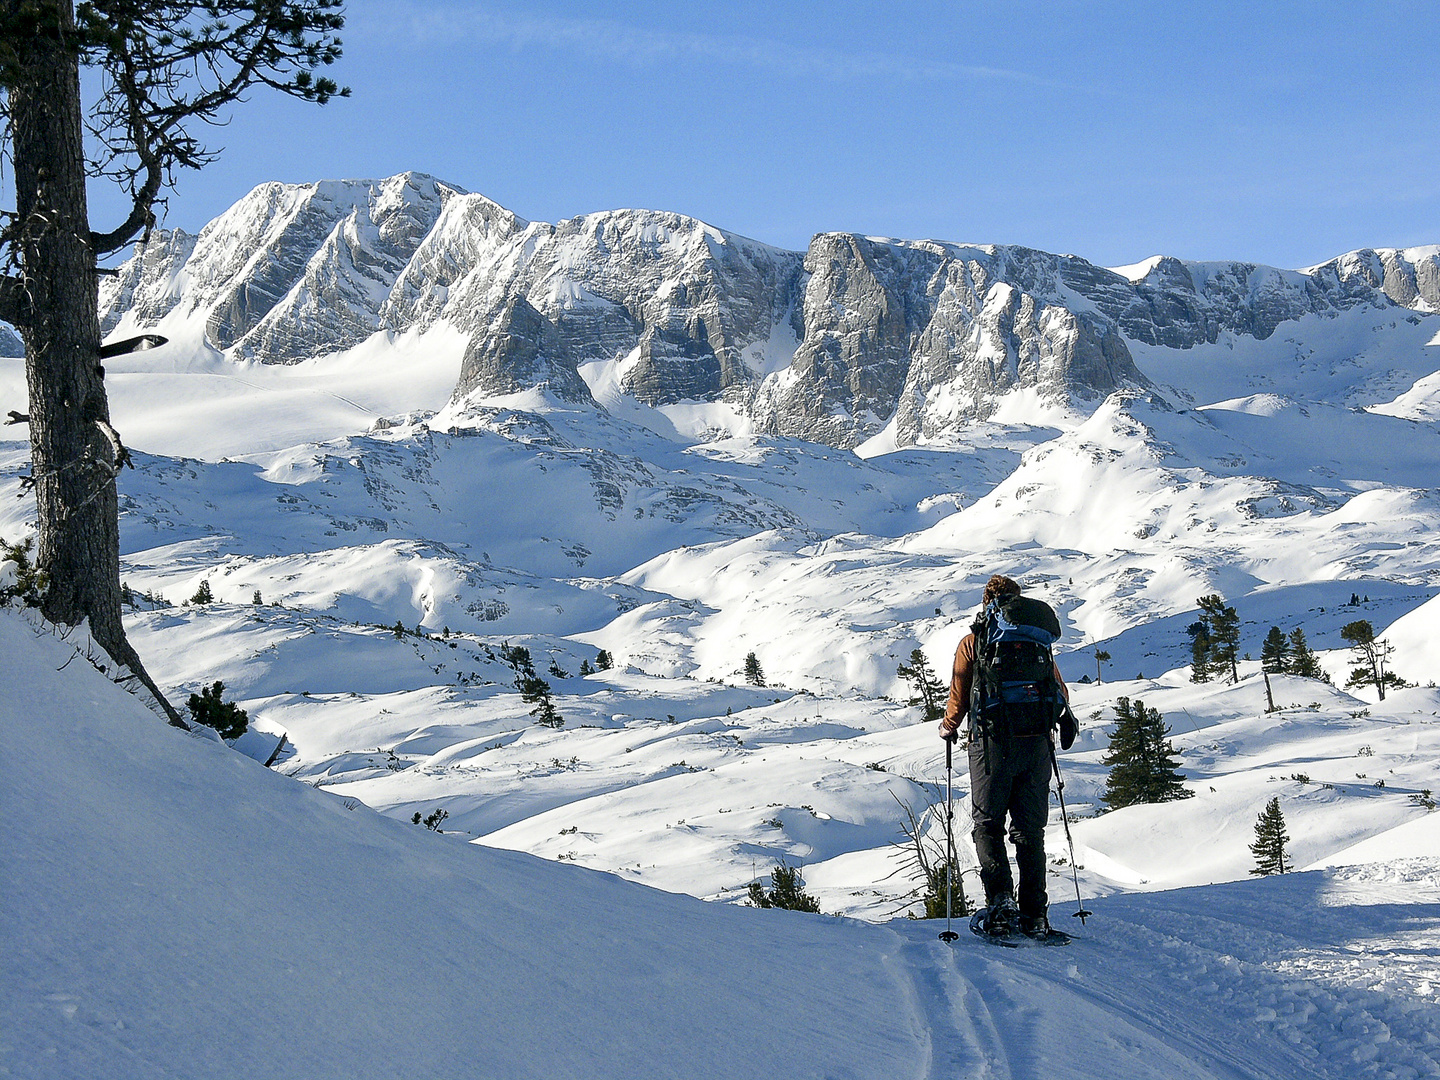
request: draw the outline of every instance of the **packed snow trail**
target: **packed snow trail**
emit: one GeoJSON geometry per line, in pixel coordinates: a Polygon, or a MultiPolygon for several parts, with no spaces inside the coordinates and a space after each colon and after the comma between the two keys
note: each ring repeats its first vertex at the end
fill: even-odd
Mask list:
{"type": "Polygon", "coordinates": [[[1440,1077],[1440,862],[1412,859],[1145,895],[1118,896],[1094,901],[1096,916],[1068,950],[992,950],[964,935],[951,947],[936,940],[932,923],[891,924],[907,941],[901,952],[911,974],[914,1002],[930,1035],[930,1077],[1186,1078],[1242,1080],[1440,1077]]]}
{"type": "Polygon", "coordinates": [[[1257,1080],[1411,1078],[1440,1075],[1436,990],[1440,985],[1440,862],[1419,859],[1095,901],[1095,917],[1069,949],[994,950],[964,934],[952,948],[935,939],[939,923],[898,920],[887,925],[705,903],[523,854],[480,847],[397,822],[264,769],[233,751],[170,729],[74,654],[76,649],[13,611],[0,611],[0,750],[10,768],[0,798],[0,939],[0,1074],[35,1078],[286,1077],[705,1078],[771,1075],[888,1080],[1257,1080]]]}

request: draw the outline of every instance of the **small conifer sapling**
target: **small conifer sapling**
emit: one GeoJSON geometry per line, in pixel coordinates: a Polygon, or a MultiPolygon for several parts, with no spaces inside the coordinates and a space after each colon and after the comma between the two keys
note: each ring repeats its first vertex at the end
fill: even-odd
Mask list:
{"type": "Polygon", "coordinates": [[[1238,672],[1240,621],[1235,608],[1226,604],[1219,594],[1209,594],[1199,598],[1198,602],[1208,634],[1209,642],[1206,659],[1211,672],[1218,674],[1228,670],[1231,683],[1239,683],[1238,672]]]}
{"type": "Polygon", "coordinates": [[[415,812],[412,818],[412,824],[422,824],[431,831],[441,832],[440,826],[449,816],[446,810],[438,808],[422,818],[421,812],[415,812]]]}
{"type": "Polygon", "coordinates": [[[1288,640],[1289,649],[1287,670],[1290,674],[1302,677],[1329,681],[1328,676],[1320,665],[1317,656],[1309,646],[1303,629],[1298,627],[1291,631],[1288,640]]]}
{"type": "MultiPolygon", "coordinates": [[[[947,689],[936,677],[923,651],[917,647],[910,653],[910,664],[899,664],[896,673],[911,684],[914,695],[907,700],[908,705],[922,707],[924,719],[928,722],[937,721],[944,715],[947,698],[947,689]]],[[[747,657],[747,679],[749,674],[747,657]]]]}
{"type": "Polygon", "coordinates": [[[820,912],[818,902],[804,890],[804,883],[798,867],[792,867],[781,861],[771,872],[771,888],[767,891],[760,882],[751,882],[748,888],[750,902],[755,906],[763,908],[776,908],[816,913],[820,912]]]}
{"type": "Polygon", "coordinates": [[[556,709],[550,696],[548,684],[546,684],[544,693],[539,697],[536,707],[531,710],[531,714],[541,725],[556,729],[562,727],[564,723],[564,718],[556,709]]]}
{"type": "Polygon", "coordinates": [[[1262,644],[1261,655],[1262,670],[1268,673],[1283,673],[1288,670],[1291,651],[1290,641],[1278,626],[1271,626],[1262,644]]]}
{"type": "Polygon", "coordinates": [[[1142,700],[1120,697],[1116,703],[1117,724],[1111,736],[1108,752],[1101,762],[1110,768],[1102,800],[1112,809],[1142,803],[1156,803],[1190,798],[1195,792],[1185,788],[1163,716],[1158,710],[1145,707],[1142,700]]]}
{"type": "Polygon", "coordinates": [[[215,729],[223,739],[232,740],[245,733],[248,728],[248,713],[232,702],[222,702],[224,686],[222,681],[216,680],[211,687],[203,688],[199,694],[191,693],[188,702],[188,707],[196,723],[215,729]]]}
{"type": "Polygon", "coordinates": [[[1280,807],[1279,796],[1271,799],[1255,823],[1255,842],[1249,846],[1256,859],[1256,866],[1249,872],[1258,875],[1283,874],[1287,872],[1285,847],[1291,839],[1286,832],[1286,823],[1280,807]]]}
{"type": "Polygon", "coordinates": [[[1208,682],[1211,678],[1210,655],[1210,638],[1208,624],[1203,620],[1198,620],[1188,626],[1186,631],[1191,639],[1191,681],[1198,683],[1208,682]]]}
{"type": "Polygon", "coordinates": [[[0,563],[12,561],[15,565],[15,580],[9,585],[0,590],[0,601],[13,596],[27,606],[39,606],[48,584],[47,576],[35,566],[30,555],[34,545],[34,538],[26,538],[23,542],[12,544],[0,539],[0,563]]]}

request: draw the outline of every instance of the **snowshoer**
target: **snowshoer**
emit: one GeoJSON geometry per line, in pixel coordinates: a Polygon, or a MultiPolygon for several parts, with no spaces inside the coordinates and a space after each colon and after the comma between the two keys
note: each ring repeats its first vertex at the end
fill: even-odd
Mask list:
{"type": "Polygon", "coordinates": [[[1048,926],[1044,834],[1049,812],[1049,781],[1052,765],[1052,730],[1059,726],[1062,749],[1072,745],[1077,726],[1068,704],[1068,690],[1053,659],[1051,644],[1061,633],[1056,613],[1044,602],[1022,596],[1021,586],[1011,578],[996,574],[985,586],[981,612],[956,651],[947,706],[939,727],[942,739],[956,740],[962,720],[969,719],[968,749],[974,842],[987,904],[972,928],[998,938],[1020,933],[1042,940],[1057,933],[1048,926]],[[1016,892],[1004,840],[1007,814],[1011,841],[1015,845],[1019,888],[1016,892]]]}

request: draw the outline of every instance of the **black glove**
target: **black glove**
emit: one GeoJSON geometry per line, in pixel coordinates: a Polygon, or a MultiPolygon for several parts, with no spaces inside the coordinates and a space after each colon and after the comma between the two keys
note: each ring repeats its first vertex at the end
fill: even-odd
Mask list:
{"type": "Polygon", "coordinates": [[[1062,750],[1068,750],[1074,744],[1078,731],[1078,722],[1067,703],[1059,719],[1060,746],[1062,750]]]}

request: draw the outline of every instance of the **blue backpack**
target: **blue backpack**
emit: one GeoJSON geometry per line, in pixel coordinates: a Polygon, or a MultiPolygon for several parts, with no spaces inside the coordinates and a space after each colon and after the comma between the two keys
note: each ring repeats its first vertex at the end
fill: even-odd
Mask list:
{"type": "Polygon", "coordinates": [[[970,707],[971,724],[982,734],[1013,738],[1033,738],[1047,735],[1064,709],[1064,698],[1054,672],[1053,645],[1062,631],[1054,611],[1042,601],[1020,596],[1005,596],[987,605],[972,627],[976,643],[970,707]]]}

